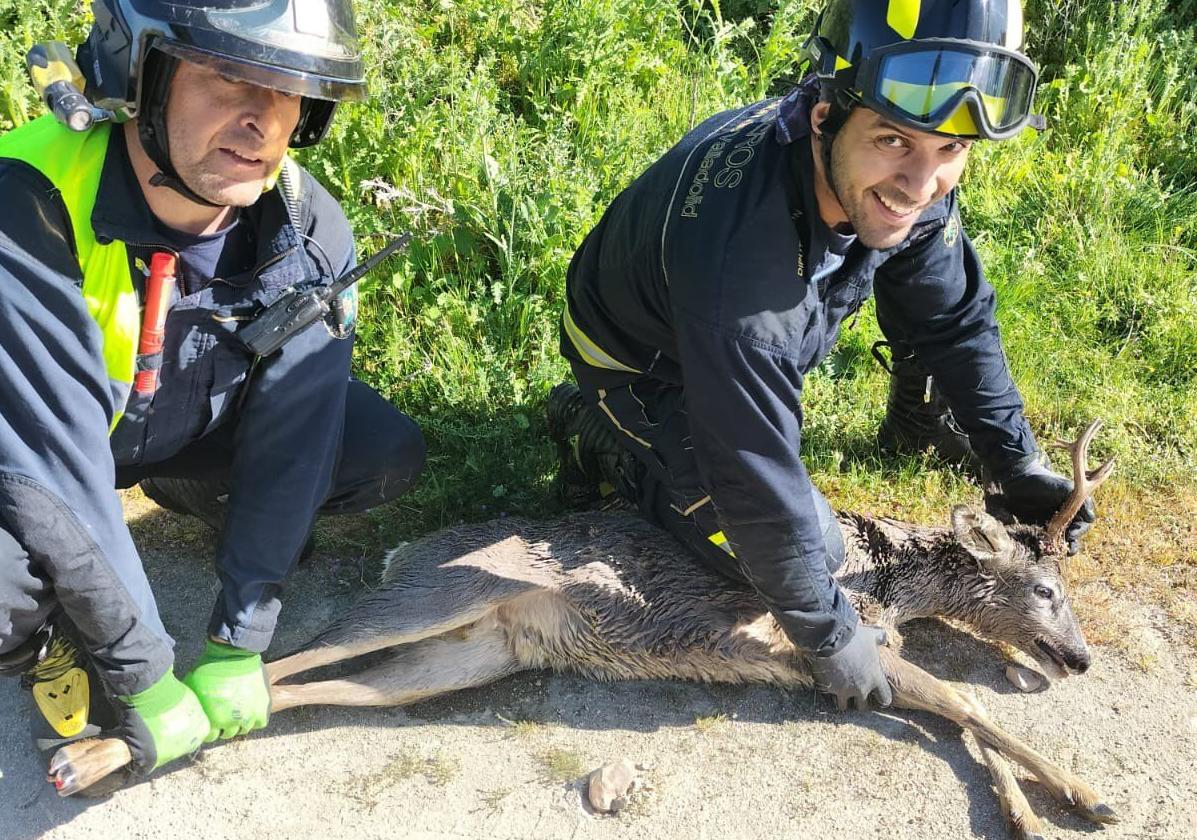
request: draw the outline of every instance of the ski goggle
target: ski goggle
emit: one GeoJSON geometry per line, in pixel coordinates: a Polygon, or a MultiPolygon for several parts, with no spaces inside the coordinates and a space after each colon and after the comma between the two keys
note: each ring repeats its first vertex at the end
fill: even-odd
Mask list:
{"type": "Polygon", "coordinates": [[[992,45],[952,39],[926,39],[901,42],[874,50],[856,67],[833,72],[834,79],[848,83],[850,93],[870,108],[917,130],[958,137],[979,137],[996,141],[1012,137],[1029,123],[1039,122],[1031,113],[1038,72],[1033,64],[1021,53],[992,45]]]}

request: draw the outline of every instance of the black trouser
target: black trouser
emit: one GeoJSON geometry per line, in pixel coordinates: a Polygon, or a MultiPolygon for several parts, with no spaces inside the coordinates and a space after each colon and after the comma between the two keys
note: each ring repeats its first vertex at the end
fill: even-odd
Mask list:
{"type": "MultiPolygon", "coordinates": [[[[425,441],[416,423],[363,383],[351,380],[347,394],[345,426],[331,492],[317,513],[323,515],[361,512],[402,495],[421,472],[425,461],[425,441]]],[[[39,630],[56,605],[51,581],[30,560],[26,552],[0,523],[0,656],[14,649],[39,630]]],[[[132,486],[144,478],[163,477],[220,481],[228,479],[233,457],[235,418],[162,462],[116,468],[116,484],[120,489],[132,486]]],[[[111,562],[120,562],[123,558],[110,558],[111,562]]]]}
{"type": "MultiPolygon", "coordinates": [[[[408,489],[423,469],[426,451],[424,439],[416,423],[361,381],[352,380],[347,391],[345,426],[330,494],[318,511],[318,516],[361,512],[398,497],[408,489]]],[[[146,478],[179,478],[220,481],[227,480],[231,472],[236,424],[234,419],[162,462],[116,467],[116,487],[124,489],[146,478]]]]}
{"type": "MultiPolygon", "coordinates": [[[[608,373],[575,363],[572,371],[588,404],[597,408],[623,448],[634,454],[638,470],[616,486],[619,492],[637,506],[642,516],[667,530],[707,566],[730,578],[747,580],[726,541],[694,459],[683,388],[643,376],[614,386],[608,373]]],[[[812,487],[814,505],[827,552],[828,571],[833,574],[843,563],[845,551],[842,534],[826,500],[812,487]]]]}

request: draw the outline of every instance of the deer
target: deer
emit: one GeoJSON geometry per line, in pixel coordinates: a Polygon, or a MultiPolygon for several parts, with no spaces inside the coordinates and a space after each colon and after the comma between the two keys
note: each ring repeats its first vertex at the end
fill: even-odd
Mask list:
{"type": "MultiPolygon", "coordinates": [[[[589,511],[541,521],[512,517],[448,528],[397,547],[387,555],[383,581],[299,651],[266,665],[273,713],[305,705],[400,706],[483,685],[528,669],[553,669],[599,680],[672,679],[731,684],[762,683],[793,689],[816,688],[808,655],[793,645],[751,587],[725,578],[695,562],[671,536],[628,511],[589,511]],[[339,663],[344,673],[332,679],[296,683],[295,676],[339,663]]],[[[1091,654],[1069,605],[1064,585],[1064,530],[1085,501],[1112,472],[1113,458],[1092,472],[1087,469],[1087,449],[1101,422],[1095,420],[1074,443],[1056,443],[1070,449],[1075,489],[1045,527],[1000,523],[986,512],[962,504],[952,508],[949,527],[929,527],[851,513],[837,514],[848,554],[836,576],[866,620],[886,628],[889,640],[880,654],[896,708],[933,713],[954,722],[976,739],[1012,837],[1023,840],[1040,837],[1042,824],[1025,797],[1009,762],[1025,767],[1053,798],[1095,824],[1117,822],[1116,813],[1091,786],[1000,727],[976,698],[949,685],[901,656],[898,624],[929,615],[956,620],[982,636],[1018,647],[1055,678],[1087,670],[1091,654]]],[[[120,738],[100,737],[63,746],[52,758],[48,778],[63,796],[91,789],[132,759],[120,738]]]]}

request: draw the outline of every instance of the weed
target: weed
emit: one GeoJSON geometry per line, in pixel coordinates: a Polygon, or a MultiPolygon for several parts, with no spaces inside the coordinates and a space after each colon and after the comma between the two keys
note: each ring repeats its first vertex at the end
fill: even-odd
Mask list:
{"type": "Polygon", "coordinates": [[[544,779],[556,783],[565,783],[574,781],[581,777],[586,771],[582,757],[576,752],[558,748],[550,748],[538,757],[544,779]]]}
{"type": "Polygon", "coordinates": [[[708,734],[721,728],[728,722],[729,718],[725,713],[716,713],[711,715],[696,717],[694,725],[698,732],[704,734],[708,734]]]}
{"type": "Polygon", "coordinates": [[[429,784],[436,786],[444,786],[457,776],[460,770],[460,765],[456,760],[439,755],[425,759],[421,773],[429,784]]]}
{"type": "Polygon", "coordinates": [[[354,776],[338,781],[331,790],[372,809],[377,806],[384,793],[400,784],[417,776],[422,776],[429,785],[444,786],[457,776],[460,770],[459,764],[456,760],[439,755],[422,759],[405,751],[390,758],[379,771],[354,776]]]}
{"type": "Polygon", "coordinates": [[[519,720],[512,723],[511,730],[516,737],[523,738],[530,738],[545,731],[546,727],[544,724],[533,720],[519,720]]]}
{"type": "Polygon", "coordinates": [[[501,787],[489,791],[483,792],[479,799],[483,809],[491,813],[496,813],[500,808],[501,803],[512,793],[512,788],[501,787]]]}

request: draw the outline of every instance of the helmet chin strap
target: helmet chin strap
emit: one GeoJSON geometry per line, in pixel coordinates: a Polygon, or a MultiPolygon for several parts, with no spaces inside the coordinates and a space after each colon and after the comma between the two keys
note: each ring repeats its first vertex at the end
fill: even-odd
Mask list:
{"type": "Polygon", "coordinates": [[[832,146],[839,132],[849,117],[854,104],[850,98],[842,95],[839,90],[832,90],[830,98],[828,115],[819,126],[818,142],[825,179],[833,195],[842,206],[843,202],[834,178],[832,162],[832,146]]]}
{"type": "Polygon", "coordinates": [[[178,65],[178,59],[156,50],[151,50],[146,62],[146,72],[143,84],[142,104],[138,118],[138,134],[143,150],[159,170],[150,179],[149,183],[156,187],[169,187],[187,199],[203,206],[215,208],[224,207],[200,196],[185,184],[170,161],[166,123],[166,103],[170,85],[178,65]]]}

